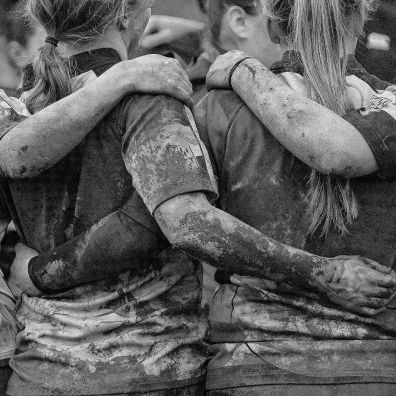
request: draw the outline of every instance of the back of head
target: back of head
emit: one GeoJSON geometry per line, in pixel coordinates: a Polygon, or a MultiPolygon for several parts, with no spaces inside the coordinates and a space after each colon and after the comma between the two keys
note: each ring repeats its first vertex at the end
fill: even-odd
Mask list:
{"type": "Polygon", "coordinates": [[[28,96],[27,105],[30,111],[35,112],[64,97],[71,93],[71,72],[72,66],[68,60],[62,57],[56,47],[56,41],[74,45],[98,39],[109,27],[117,25],[124,16],[138,8],[142,0],[27,0],[27,11],[33,19],[43,26],[48,36],[53,38],[57,41],[49,40],[40,50],[34,64],[35,86],[28,96]]]}
{"type": "MultiPolygon", "coordinates": [[[[363,27],[373,0],[264,0],[263,4],[270,19],[278,21],[283,29],[289,43],[289,48],[297,51],[304,70],[304,81],[312,99],[341,115],[350,109],[346,92],[346,73],[348,45],[363,33],[363,27]]],[[[322,234],[326,234],[332,226],[343,234],[347,233],[347,227],[356,217],[358,212],[356,200],[348,180],[347,181],[313,172],[310,179],[309,190],[308,215],[310,219],[310,227],[311,233],[321,228],[322,234]]]]}
{"type": "Polygon", "coordinates": [[[252,15],[256,15],[260,12],[261,8],[261,0],[207,0],[206,4],[206,8],[211,38],[214,44],[219,45],[223,18],[228,8],[232,6],[237,6],[243,9],[247,14],[252,15]]]}
{"type": "Polygon", "coordinates": [[[345,76],[346,70],[346,58],[348,43],[363,34],[363,28],[373,1],[369,0],[263,0],[265,11],[271,18],[279,21],[283,26],[289,42],[289,47],[298,52],[305,71],[305,81],[313,99],[341,115],[348,110],[345,76]]]}

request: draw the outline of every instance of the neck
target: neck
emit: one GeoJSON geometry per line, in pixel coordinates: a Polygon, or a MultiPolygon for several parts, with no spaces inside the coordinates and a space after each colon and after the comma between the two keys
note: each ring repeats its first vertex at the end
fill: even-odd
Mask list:
{"type": "Polygon", "coordinates": [[[95,49],[108,48],[114,49],[120,56],[122,61],[128,59],[127,49],[125,44],[121,37],[120,33],[115,30],[111,30],[104,33],[100,38],[84,43],[74,44],[70,44],[66,43],[61,46],[61,51],[64,56],[68,57],[84,52],[95,50],[95,49]]]}

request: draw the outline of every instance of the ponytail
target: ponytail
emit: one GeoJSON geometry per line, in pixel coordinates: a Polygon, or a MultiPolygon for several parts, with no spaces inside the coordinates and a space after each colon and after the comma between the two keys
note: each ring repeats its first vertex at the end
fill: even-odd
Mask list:
{"type": "Polygon", "coordinates": [[[72,93],[71,80],[71,69],[70,60],[61,56],[56,46],[46,42],[39,52],[35,60],[33,65],[35,80],[34,88],[28,94],[26,100],[27,107],[31,113],[37,112],[51,104],[67,96],[72,93]]]}
{"type": "MultiPolygon", "coordinates": [[[[304,81],[311,98],[324,106],[341,115],[352,109],[348,102],[346,89],[347,49],[347,41],[362,34],[364,25],[370,6],[370,0],[267,0],[267,9],[269,17],[276,18],[285,25],[289,38],[291,48],[298,52],[299,58],[304,70],[304,81]]],[[[349,179],[327,176],[313,170],[308,183],[308,197],[307,214],[310,221],[310,234],[314,233],[320,229],[322,237],[327,234],[331,228],[335,228],[343,235],[348,232],[348,227],[358,215],[358,206],[356,198],[351,188],[349,179]]]]}
{"type": "Polygon", "coordinates": [[[27,95],[26,103],[29,110],[34,113],[72,93],[71,78],[73,74],[73,66],[72,61],[61,56],[57,48],[57,41],[69,44],[88,42],[97,38],[104,33],[109,26],[116,25],[124,16],[137,10],[141,4],[141,0],[27,0],[26,10],[32,19],[44,27],[47,33],[56,39],[48,40],[40,50],[33,65],[35,78],[35,86],[27,95]]]}

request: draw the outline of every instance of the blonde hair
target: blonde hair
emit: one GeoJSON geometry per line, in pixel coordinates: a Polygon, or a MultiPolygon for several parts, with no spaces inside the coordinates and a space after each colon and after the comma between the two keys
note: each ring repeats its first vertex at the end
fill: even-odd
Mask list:
{"type": "MultiPolygon", "coordinates": [[[[291,49],[297,51],[304,70],[304,80],[310,96],[314,100],[340,115],[345,114],[350,108],[346,92],[346,74],[347,62],[346,49],[348,39],[362,35],[364,25],[372,5],[372,0],[263,0],[264,10],[271,19],[276,19],[283,25],[288,37],[291,49]]],[[[348,233],[348,227],[358,215],[358,204],[350,185],[349,179],[344,179],[332,176],[328,176],[312,171],[309,181],[308,202],[307,213],[310,220],[310,232],[314,233],[320,228],[322,237],[333,227],[343,234],[348,233]]]]}
{"type": "MultiPolygon", "coordinates": [[[[73,43],[89,41],[101,36],[107,28],[118,23],[123,16],[137,8],[142,0],[27,0],[27,11],[33,19],[44,27],[48,35],[61,42],[73,43]]],[[[26,103],[29,110],[33,113],[38,111],[71,93],[71,78],[73,66],[69,60],[64,58],[53,44],[46,42],[39,51],[34,63],[35,86],[27,96],[26,103]]]]}

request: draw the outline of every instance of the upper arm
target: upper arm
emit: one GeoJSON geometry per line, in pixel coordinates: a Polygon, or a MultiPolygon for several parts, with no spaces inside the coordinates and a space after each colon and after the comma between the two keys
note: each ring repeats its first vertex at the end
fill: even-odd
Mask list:
{"type": "Polygon", "coordinates": [[[131,104],[129,105],[122,145],[123,156],[125,164],[133,179],[133,185],[152,214],[164,202],[179,195],[195,192],[204,192],[211,198],[217,197],[217,188],[208,154],[205,147],[199,137],[190,110],[182,103],[170,97],[160,95],[156,96],[145,95],[135,97],[131,104]]]}

